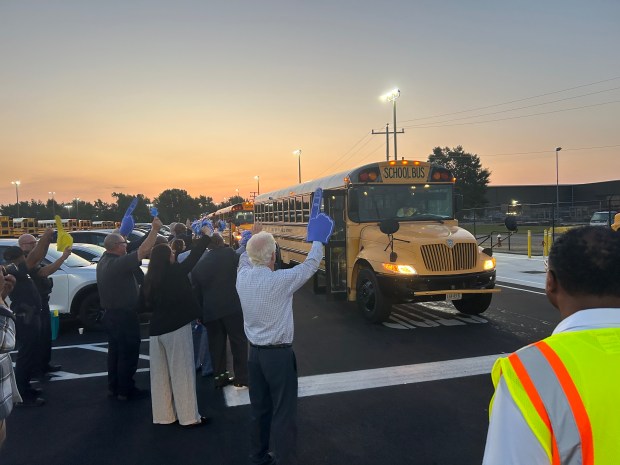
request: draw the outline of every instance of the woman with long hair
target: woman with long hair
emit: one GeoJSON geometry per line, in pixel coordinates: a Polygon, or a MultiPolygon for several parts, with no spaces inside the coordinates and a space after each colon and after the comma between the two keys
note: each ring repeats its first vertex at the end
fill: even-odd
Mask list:
{"type": "Polygon", "coordinates": [[[210,241],[210,230],[206,225],[203,229],[204,236],[197,242],[186,260],[181,263],[175,262],[175,255],[168,244],[157,245],[152,249],[148,269],[142,289],[142,299],[143,311],[151,313],[149,348],[150,352],[150,371],[153,424],[171,424],[177,421],[183,426],[198,426],[207,424],[209,419],[201,416],[198,410],[196,394],[194,360],[191,329],[191,322],[200,316],[201,310],[192,290],[188,275],[202,255],[210,241]]]}

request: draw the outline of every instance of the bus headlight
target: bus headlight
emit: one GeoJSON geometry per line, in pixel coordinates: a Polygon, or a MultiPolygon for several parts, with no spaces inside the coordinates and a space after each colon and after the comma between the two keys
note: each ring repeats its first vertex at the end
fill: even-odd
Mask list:
{"type": "Polygon", "coordinates": [[[484,261],[483,267],[485,271],[491,270],[495,269],[496,265],[496,261],[495,257],[493,257],[489,259],[484,261]]]}
{"type": "Polygon", "coordinates": [[[415,268],[409,265],[399,265],[391,263],[382,263],[383,268],[391,272],[400,274],[413,275],[418,273],[415,268]]]}

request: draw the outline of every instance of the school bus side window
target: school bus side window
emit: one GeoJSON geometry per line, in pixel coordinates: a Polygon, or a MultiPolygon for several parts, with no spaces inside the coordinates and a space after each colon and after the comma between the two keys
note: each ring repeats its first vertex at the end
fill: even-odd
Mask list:
{"type": "Polygon", "coordinates": [[[303,198],[303,222],[307,222],[309,221],[310,209],[310,196],[308,195],[304,195],[303,198]]]}

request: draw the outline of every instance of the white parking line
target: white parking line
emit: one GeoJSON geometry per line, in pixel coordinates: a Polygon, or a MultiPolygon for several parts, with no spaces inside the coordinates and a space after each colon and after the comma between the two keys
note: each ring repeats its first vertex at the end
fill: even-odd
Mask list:
{"type": "MultiPolygon", "coordinates": [[[[375,369],[310,376],[299,378],[298,397],[303,397],[399,385],[472,376],[490,373],[496,359],[506,354],[497,354],[470,358],[375,369]]],[[[237,390],[230,386],[223,388],[226,404],[230,407],[245,405],[249,404],[249,395],[248,390],[237,390]]]]}

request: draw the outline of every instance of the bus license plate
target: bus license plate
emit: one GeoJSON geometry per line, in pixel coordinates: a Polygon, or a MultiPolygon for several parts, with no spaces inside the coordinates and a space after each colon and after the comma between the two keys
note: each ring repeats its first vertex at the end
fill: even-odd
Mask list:
{"type": "Polygon", "coordinates": [[[446,300],[458,300],[462,299],[462,294],[460,293],[447,293],[446,296],[446,300]]]}

